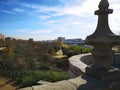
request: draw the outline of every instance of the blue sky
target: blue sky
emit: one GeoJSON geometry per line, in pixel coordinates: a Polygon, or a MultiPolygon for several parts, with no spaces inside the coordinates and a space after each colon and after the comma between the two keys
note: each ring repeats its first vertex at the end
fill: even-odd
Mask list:
{"type": "MultiPolygon", "coordinates": [[[[32,38],[35,40],[52,40],[58,38],[56,37],[76,38],[81,38],[85,39],[87,35],[88,35],[92,34],[95,30],[97,23],[97,16],[94,15],[94,11],[98,9],[98,5],[100,1],[101,0],[0,0],[0,33],[5,35],[6,37],[8,36],[21,39],[25,39],[32,38]]],[[[109,22],[111,30],[116,34],[119,34],[120,32],[120,17],[119,19],[120,13],[120,0],[109,0],[111,9],[114,9],[114,11],[112,15],[109,15],[109,22]]]]}

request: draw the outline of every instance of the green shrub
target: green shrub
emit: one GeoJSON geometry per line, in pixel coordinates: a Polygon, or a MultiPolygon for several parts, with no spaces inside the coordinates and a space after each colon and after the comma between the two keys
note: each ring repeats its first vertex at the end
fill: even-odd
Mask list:
{"type": "Polygon", "coordinates": [[[21,83],[19,83],[23,85],[23,87],[35,85],[39,80],[43,80],[47,81],[54,82],[66,79],[67,77],[67,73],[65,72],[51,71],[52,70],[48,71],[44,71],[36,70],[37,71],[32,71],[31,75],[26,75],[26,76],[21,78],[21,83]]]}
{"type": "Polygon", "coordinates": [[[36,84],[36,80],[31,76],[27,76],[23,78],[22,77],[22,82],[21,83],[24,87],[28,86],[32,86],[35,82],[36,84]]]}
{"type": "Polygon", "coordinates": [[[40,71],[38,70],[34,72],[34,76],[33,77],[38,79],[39,80],[44,80],[52,82],[54,82],[66,79],[67,77],[67,73],[65,72],[51,71],[53,70],[47,71],[40,71]]]}
{"type": "Polygon", "coordinates": [[[47,72],[49,77],[48,78],[53,82],[59,81],[67,78],[67,76],[65,72],[60,72],[54,71],[50,71],[48,72],[47,72]]]}
{"type": "Polygon", "coordinates": [[[64,54],[65,54],[69,57],[73,56],[73,55],[85,53],[90,53],[92,51],[92,47],[83,45],[69,45],[67,49],[63,49],[64,54]]]}

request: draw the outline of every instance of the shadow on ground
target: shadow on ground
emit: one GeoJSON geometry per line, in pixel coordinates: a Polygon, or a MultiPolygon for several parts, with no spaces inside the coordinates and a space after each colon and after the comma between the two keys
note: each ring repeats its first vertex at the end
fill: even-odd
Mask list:
{"type": "Polygon", "coordinates": [[[78,90],[105,90],[107,90],[103,88],[107,88],[105,87],[109,84],[108,83],[97,79],[91,77],[87,75],[84,74],[80,77],[88,82],[86,82],[86,83],[79,86],[78,90]],[[102,88],[103,89],[101,89],[101,88],[102,88]]]}
{"type": "Polygon", "coordinates": [[[20,86],[22,85],[20,85],[16,82],[14,80],[2,77],[0,77],[0,90],[15,90],[22,87],[20,86]]]}
{"type": "Polygon", "coordinates": [[[120,80],[116,80],[112,81],[113,80],[108,81],[104,81],[91,77],[87,75],[84,74],[80,77],[85,80],[86,80],[86,83],[79,86],[78,89],[79,90],[120,90],[120,81],[119,83],[120,80]]]}

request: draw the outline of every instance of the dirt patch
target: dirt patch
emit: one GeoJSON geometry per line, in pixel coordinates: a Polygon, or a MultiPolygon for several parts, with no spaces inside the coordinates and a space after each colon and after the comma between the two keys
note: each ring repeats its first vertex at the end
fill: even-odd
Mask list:
{"type": "Polygon", "coordinates": [[[20,86],[15,84],[17,83],[16,82],[8,78],[0,77],[0,90],[15,90],[19,88],[20,86]]]}

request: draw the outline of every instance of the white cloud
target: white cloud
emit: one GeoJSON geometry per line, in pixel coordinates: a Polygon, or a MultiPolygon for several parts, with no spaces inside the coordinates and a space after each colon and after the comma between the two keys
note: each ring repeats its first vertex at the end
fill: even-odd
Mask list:
{"type": "Polygon", "coordinates": [[[45,20],[51,18],[51,16],[45,15],[40,15],[39,18],[45,20]]]}
{"type": "MultiPolygon", "coordinates": [[[[71,1],[68,0],[68,2],[65,0],[60,0],[65,4],[62,6],[55,6],[51,7],[45,6],[36,5],[26,4],[20,4],[23,6],[28,8],[32,8],[33,9],[36,16],[42,21],[42,20],[46,20],[46,22],[44,22],[44,26],[46,26],[46,29],[44,30],[31,30],[33,31],[26,30],[25,33],[26,32],[30,35],[32,34],[37,40],[37,36],[40,39],[52,39],[55,37],[60,36],[64,36],[67,38],[81,37],[84,38],[88,35],[92,34],[95,30],[97,25],[97,16],[94,16],[94,11],[97,10],[98,10],[98,5],[100,1],[101,0],[85,0],[81,2],[81,0],[77,0],[71,1]],[[43,13],[47,15],[45,15],[41,14],[43,13]],[[63,18],[58,18],[61,17],[63,18]]],[[[110,9],[114,9],[114,11],[112,15],[110,15],[109,20],[110,27],[113,32],[117,34],[118,33],[120,32],[119,27],[120,29],[120,18],[119,20],[120,14],[120,0],[110,0],[110,9]]],[[[21,30],[21,32],[25,32],[23,31],[25,30],[21,30]]],[[[18,10],[17,10],[15,11],[20,11],[18,10]]],[[[40,24],[41,26],[41,23],[40,24]]]]}
{"type": "Polygon", "coordinates": [[[8,14],[16,14],[12,11],[4,10],[0,10],[0,12],[2,12],[8,14]]]}
{"type": "Polygon", "coordinates": [[[30,34],[48,34],[52,32],[51,30],[33,30],[28,32],[30,34]]]}
{"type": "Polygon", "coordinates": [[[74,16],[89,16],[90,13],[90,15],[94,13],[94,11],[97,7],[98,6],[94,3],[98,3],[98,1],[97,0],[93,0],[91,3],[91,0],[87,0],[83,2],[82,2],[79,0],[80,1],[76,0],[73,2],[72,0],[72,3],[69,2],[70,5],[69,6],[67,2],[66,5],[62,6],[46,7],[48,6],[38,6],[38,9],[37,7],[38,11],[42,12],[46,13],[44,12],[49,13],[47,12],[52,12],[52,15],[55,16],[71,15],[74,16]],[[75,4],[72,4],[73,3],[75,4]]]}
{"type": "Polygon", "coordinates": [[[37,9],[41,6],[37,5],[26,3],[20,3],[21,6],[24,7],[28,8],[37,9]]]}
{"type": "MultiPolygon", "coordinates": [[[[87,0],[83,2],[80,1],[82,0],[74,0],[74,2],[72,1],[63,1],[65,0],[61,1],[65,4],[62,6],[58,5],[60,6],[54,6],[52,7],[40,5],[37,4],[37,5],[25,3],[21,3],[20,5],[24,7],[33,9],[35,11],[33,12],[40,13],[46,13],[53,16],[53,17],[56,16],[73,15],[71,16],[87,16],[92,13],[93,14],[94,6],[97,4],[93,4],[97,2],[98,1],[94,0],[92,3],[91,0],[87,0]]],[[[23,10],[16,9],[16,11],[21,11],[23,10]]],[[[43,16],[43,15],[41,17],[45,18],[43,16]]]]}
{"type": "Polygon", "coordinates": [[[46,30],[48,29],[44,30],[40,30],[42,29],[37,30],[27,29],[20,29],[16,30],[17,32],[16,36],[15,34],[11,35],[13,38],[13,36],[18,39],[27,39],[28,41],[29,38],[33,38],[35,40],[47,40],[51,39],[52,40],[58,37],[57,36],[57,35],[52,34],[52,30],[46,30]]]}
{"type": "Polygon", "coordinates": [[[48,29],[40,30],[42,29],[37,30],[27,29],[19,29],[15,31],[19,32],[17,33],[21,33],[25,34],[23,33],[28,34],[49,34],[53,31],[48,29]]]}
{"type": "Polygon", "coordinates": [[[60,23],[64,22],[65,18],[64,20],[49,20],[44,24],[47,26],[55,26],[56,24],[61,25],[58,23],[60,23]]]}
{"type": "Polygon", "coordinates": [[[24,33],[28,32],[28,29],[18,29],[17,32],[20,33],[24,33]]]}
{"type": "Polygon", "coordinates": [[[25,9],[17,8],[13,8],[13,11],[18,12],[25,12],[26,10],[25,9]]]}
{"type": "MultiPolygon", "coordinates": [[[[66,3],[65,2],[64,7],[59,7],[61,6],[57,7],[43,7],[39,8],[39,11],[44,12],[54,12],[49,14],[53,16],[54,17],[67,15],[66,16],[65,18],[60,20],[61,19],[57,20],[51,20],[46,23],[47,25],[51,25],[52,30],[59,34],[59,35],[63,35],[68,36],[66,35],[67,33],[72,36],[73,33],[73,38],[76,34],[78,37],[78,32],[81,38],[82,35],[82,37],[86,37],[88,35],[92,34],[95,30],[97,26],[97,16],[94,16],[94,11],[97,10],[98,10],[98,5],[100,1],[101,0],[86,0],[82,2],[80,1],[82,0],[75,0],[73,5],[69,2],[70,3],[66,3]]],[[[119,18],[120,14],[119,9],[120,11],[120,1],[118,0],[111,0],[110,5],[110,9],[114,9],[114,11],[112,15],[110,15],[109,19],[110,27],[113,32],[117,34],[119,31],[120,33],[120,20],[119,18]]]]}

